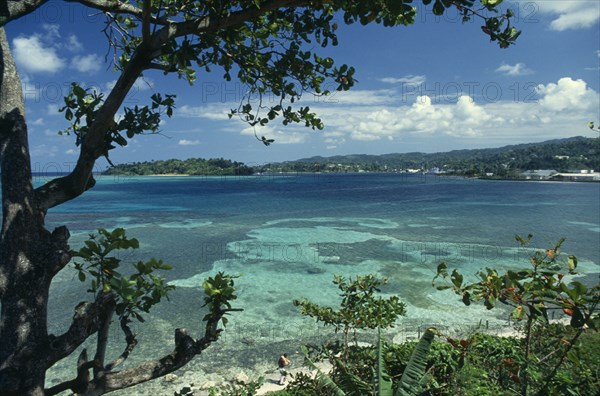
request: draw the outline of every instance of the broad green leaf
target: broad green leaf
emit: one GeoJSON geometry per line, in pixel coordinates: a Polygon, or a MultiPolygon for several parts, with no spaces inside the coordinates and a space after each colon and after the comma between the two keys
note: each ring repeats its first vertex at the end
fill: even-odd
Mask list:
{"type": "Polygon", "coordinates": [[[456,288],[460,288],[462,286],[463,278],[463,277],[456,269],[452,271],[451,280],[452,282],[456,288]]]}
{"type": "Polygon", "coordinates": [[[388,373],[386,369],[385,362],[383,358],[384,345],[383,344],[383,338],[381,335],[381,328],[378,328],[377,358],[377,362],[375,376],[375,387],[377,396],[393,396],[392,382],[388,373]]]}
{"type": "Polygon", "coordinates": [[[427,356],[435,335],[435,329],[429,327],[425,332],[417,344],[401,377],[398,390],[398,394],[401,396],[416,396],[421,391],[421,381],[425,374],[425,370],[427,362],[427,356]]]}

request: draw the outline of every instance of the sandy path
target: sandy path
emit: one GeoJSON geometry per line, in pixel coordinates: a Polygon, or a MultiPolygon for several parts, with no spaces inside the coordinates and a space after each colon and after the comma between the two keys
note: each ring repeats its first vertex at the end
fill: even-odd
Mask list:
{"type": "MultiPolygon", "coordinates": [[[[259,395],[263,395],[286,388],[287,385],[279,385],[279,373],[275,371],[270,378],[265,378],[265,383],[259,389],[256,394],[259,395]]],[[[316,375],[316,370],[303,366],[304,367],[292,368],[288,370],[291,375],[294,376],[299,373],[303,373],[308,374],[312,376],[316,375]]],[[[322,372],[328,372],[332,367],[330,363],[326,362],[320,362],[316,364],[322,372]]]]}

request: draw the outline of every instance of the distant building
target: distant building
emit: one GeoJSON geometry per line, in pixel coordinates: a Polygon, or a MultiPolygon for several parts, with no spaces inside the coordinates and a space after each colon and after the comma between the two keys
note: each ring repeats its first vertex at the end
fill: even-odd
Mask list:
{"type": "Polygon", "coordinates": [[[600,172],[594,172],[594,170],[585,170],[585,173],[583,170],[579,172],[558,173],[552,177],[556,180],[575,181],[600,181],[600,172]]]}
{"type": "Polygon", "coordinates": [[[555,155],[554,158],[556,159],[565,160],[570,158],[570,156],[564,155],[555,155]]]}
{"type": "Polygon", "coordinates": [[[524,172],[521,175],[526,178],[524,179],[531,180],[549,180],[554,176],[558,174],[559,173],[558,171],[549,169],[551,170],[528,170],[524,172]]]}

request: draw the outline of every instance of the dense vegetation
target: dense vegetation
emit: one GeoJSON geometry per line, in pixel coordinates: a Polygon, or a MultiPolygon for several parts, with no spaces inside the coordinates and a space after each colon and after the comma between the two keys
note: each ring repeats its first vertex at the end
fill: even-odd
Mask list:
{"type": "MultiPolygon", "coordinates": [[[[348,334],[362,328],[385,328],[405,311],[398,300],[375,298],[374,293],[381,283],[370,275],[347,280],[337,276],[333,282],[343,291],[339,311],[304,301],[295,301],[302,313],[344,332],[343,340],[305,349],[306,361],[318,371],[314,377],[299,373],[289,387],[277,395],[397,396],[438,395],[443,396],[466,395],[472,396],[499,395],[596,395],[600,385],[600,373],[598,369],[600,337],[598,330],[600,323],[597,308],[600,298],[600,283],[589,287],[577,281],[567,281],[567,274],[575,275],[578,260],[573,256],[561,256],[560,249],[563,239],[549,249],[536,251],[531,254],[530,267],[501,274],[490,268],[480,271],[476,283],[466,283],[457,269],[450,275],[445,264],[441,262],[433,284],[438,290],[451,289],[460,296],[465,305],[482,302],[489,310],[500,304],[512,307],[511,317],[518,323],[514,337],[500,337],[482,333],[474,333],[462,339],[454,339],[434,329],[428,329],[419,342],[384,343],[379,332],[379,342],[364,347],[349,341],[348,334]],[[568,323],[551,323],[548,313],[561,309],[568,323]],[[314,360],[328,360],[333,368],[328,374],[317,369],[314,360]]],[[[531,235],[526,238],[515,237],[522,246],[529,245],[531,235]]]]}
{"type": "Polygon", "coordinates": [[[475,177],[490,175],[502,178],[522,178],[521,173],[527,170],[550,169],[560,172],[578,171],[584,169],[600,170],[600,139],[576,137],[566,139],[485,149],[459,150],[437,153],[402,153],[379,155],[351,155],[327,157],[315,157],[254,167],[250,167],[242,163],[221,158],[213,159],[194,158],[185,160],[174,159],[117,165],[107,170],[106,174],[138,175],[177,174],[200,175],[251,175],[255,173],[282,172],[397,172],[415,169],[426,171],[434,169],[446,174],[475,177]]]}
{"type": "MultiPolygon", "coordinates": [[[[476,333],[464,339],[458,340],[437,337],[432,343],[425,361],[425,374],[422,378],[422,391],[412,395],[477,396],[520,395],[520,380],[521,366],[524,360],[524,346],[521,338],[505,337],[476,333]]],[[[599,357],[600,333],[588,330],[581,338],[578,346],[577,361],[567,361],[552,382],[550,391],[543,391],[540,395],[584,395],[595,396],[600,383],[596,365],[599,357]]],[[[334,360],[334,370],[329,374],[336,384],[352,383],[349,379],[352,373],[367,383],[372,383],[375,375],[373,369],[377,367],[377,346],[350,346],[350,351],[344,363],[334,360]]],[[[383,357],[384,365],[393,385],[399,381],[418,342],[409,341],[401,344],[385,343],[383,357]]],[[[551,354],[546,360],[552,363],[558,363],[552,352],[560,338],[556,335],[567,336],[573,332],[572,327],[556,324],[547,326],[538,328],[535,334],[537,341],[532,347],[532,352],[542,357],[551,354]]],[[[335,395],[324,383],[304,375],[298,375],[287,389],[273,394],[278,396],[299,395],[312,396],[335,395]]],[[[336,353],[338,345],[325,345],[321,349],[310,351],[314,359],[327,359],[336,353]]],[[[530,367],[530,374],[536,378],[544,377],[543,365],[530,367]]],[[[376,393],[363,393],[342,386],[345,395],[364,395],[376,393]]],[[[530,388],[529,394],[539,394],[539,389],[530,388]]]]}
{"type": "Polygon", "coordinates": [[[105,174],[116,175],[157,175],[161,174],[200,175],[249,175],[253,174],[253,169],[241,163],[221,158],[210,159],[192,158],[193,159],[181,160],[175,159],[155,161],[138,162],[130,164],[126,164],[118,165],[107,170],[105,174]]]}
{"type": "Polygon", "coordinates": [[[255,170],[262,172],[268,171],[285,172],[354,172],[358,171],[395,172],[411,169],[430,170],[436,168],[449,174],[469,176],[484,176],[488,173],[493,173],[496,177],[518,178],[524,170],[551,169],[561,172],[584,169],[600,170],[600,139],[577,137],[566,139],[545,141],[540,143],[522,144],[495,148],[464,150],[436,153],[411,153],[376,155],[351,155],[327,157],[314,157],[280,163],[268,164],[255,170]]]}

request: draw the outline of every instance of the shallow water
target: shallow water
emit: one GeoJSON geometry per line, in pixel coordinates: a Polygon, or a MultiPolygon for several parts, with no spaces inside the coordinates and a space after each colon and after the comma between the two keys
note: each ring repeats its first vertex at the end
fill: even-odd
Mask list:
{"type": "MultiPolygon", "coordinates": [[[[454,294],[433,290],[430,282],[441,260],[469,275],[486,266],[516,268],[528,265],[529,250],[517,248],[513,235],[533,233],[535,247],[546,248],[563,236],[568,238],[562,250],[579,257],[581,272],[588,274],[586,281],[597,282],[600,259],[600,184],[487,181],[445,178],[428,175],[366,174],[335,175],[331,174],[236,177],[131,177],[125,178],[101,177],[96,187],[81,197],[54,210],[48,215],[49,227],[66,224],[72,232],[71,246],[77,249],[86,235],[99,227],[126,227],[128,234],[141,240],[140,252],[122,254],[124,261],[160,257],[175,268],[163,275],[178,288],[170,300],[156,308],[145,325],[135,325],[141,341],[132,362],[157,355],[157,347],[166,352],[172,348],[173,329],[184,326],[196,334],[201,325],[202,280],[218,271],[241,275],[236,281],[239,298],[234,303],[245,310],[230,316],[230,323],[219,344],[207,351],[207,358],[183,370],[197,372],[247,369],[260,371],[272,364],[282,347],[291,350],[306,341],[320,341],[330,334],[296,312],[291,300],[305,297],[322,304],[337,305],[338,291],[331,282],[334,274],[353,276],[371,273],[389,277],[390,283],[382,289],[384,294],[398,294],[407,305],[407,313],[395,330],[396,336],[411,334],[428,324],[458,332],[479,324],[480,317],[491,327],[507,327],[506,311],[487,311],[481,307],[464,307],[454,294]]],[[[72,315],[72,309],[85,295],[85,288],[68,269],[55,278],[50,309],[51,329],[58,333],[65,330],[72,315]]],[[[69,362],[57,366],[56,377],[69,376],[75,367],[69,362]]],[[[115,350],[120,349],[118,332],[114,330],[115,350]]]]}

